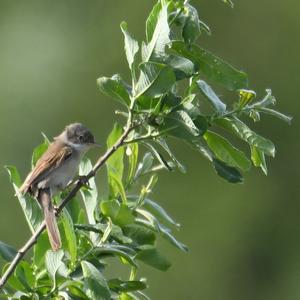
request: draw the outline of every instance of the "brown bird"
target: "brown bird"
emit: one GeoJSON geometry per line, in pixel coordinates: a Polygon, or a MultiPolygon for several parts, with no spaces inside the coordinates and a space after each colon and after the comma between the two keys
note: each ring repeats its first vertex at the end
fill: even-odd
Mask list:
{"type": "Polygon", "coordinates": [[[100,146],[95,143],[93,134],[86,127],[79,123],[75,123],[67,126],[63,132],[55,138],[46,151],[37,162],[34,168],[28,175],[19,190],[23,194],[29,193],[37,199],[43,211],[47,230],[51,246],[54,251],[58,250],[61,246],[61,239],[57,224],[54,208],[51,199],[57,192],[63,190],[74,178],[78,171],[79,164],[81,159],[88,149],[95,146],[100,146]]]}

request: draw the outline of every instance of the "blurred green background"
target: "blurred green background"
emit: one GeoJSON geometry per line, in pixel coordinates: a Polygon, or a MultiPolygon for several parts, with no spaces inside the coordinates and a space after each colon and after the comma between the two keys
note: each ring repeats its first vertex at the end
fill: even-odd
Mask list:
{"type": "MultiPolygon", "coordinates": [[[[254,169],[248,174],[244,185],[231,185],[221,180],[201,156],[184,145],[174,144],[178,156],[188,166],[188,173],[184,175],[177,173],[163,173],[153,196],[183,225],[177,236],[190,247],[190,254],[183,254],[168,245],[162,244],[163,249],[173,262],[172,268],[165,274],[143,266],[143,273],[149,280],[150,289],[147,293],[155,299],[258,300],[300,299],[300,245],[299,156],[300,150],[299,117],[300,103],[299,98],[300,2],[295,0],[267,0],[236,1],[235,9],[231,9],[217,0],[192,1],[199,7],[200,16],[210,25],[213,32],[212,37],[202,36],[199,42],[206,48],[246,71],[250,78],[250,87],[263,96],[265,88],[271,87],[277,98],[279,109],[295,117],[291,127],[277,119],[265,117],[256,130],[274,141],[277,147],[276,160],[269,160],[269,176],[265,177],[260,171],[254,169]]],[[[41,142],[41,130],[51,137],[57,135],[66,124],[78,120],[90,127],[99,142],[103,144],[115,120],[114,111],[118,107],[112,100],[97,91],[96,80],[99,76],[120,73],[125,79],[128,75],[123,48],[123,39],[118,24],[125,19],[130,29],[138,39],[144,37],[144,21],[154,2],[137,0],[39,1],[0,0],[0,166],[15,164],[24,178],[30,167],[30,157],[32,149],[41,142]]],[[[21,246],[29,235],[21,210],[11,187],[5,170],[1,166],[0,173],[1,199],[0,222],[0,239],[17,247],[21,246]]],[[[94,160],[97,152],[89,154],[94,160]]]]}

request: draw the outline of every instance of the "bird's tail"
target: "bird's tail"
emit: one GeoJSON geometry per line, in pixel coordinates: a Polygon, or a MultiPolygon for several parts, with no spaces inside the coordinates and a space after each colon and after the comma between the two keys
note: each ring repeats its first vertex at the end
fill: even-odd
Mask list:
{"type": "Polygon", "coordinates": [[[50,244],[54,252],[61,248],[61,240],[59,231],[55,214],[55,211],[51,201],[51,194],[49,189],[44,189],[39,191],[38,199],[44,213],[45,222],[48,234],[50,244]]]}

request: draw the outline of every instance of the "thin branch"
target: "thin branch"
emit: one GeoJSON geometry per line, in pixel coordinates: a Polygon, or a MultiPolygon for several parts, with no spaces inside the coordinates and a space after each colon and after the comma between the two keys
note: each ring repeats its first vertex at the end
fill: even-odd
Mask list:
{"type": "MultiPolygon", "coordinates": [[[[59,215],[62,210],[66,205],[70,201],[71,201],[83,185],[84,185],[88,182],[90,178],[94,177],[99,169],[103,166],[110,156],[120,147],[124,145],[124,141],[128,136],[131,131],[136,127],[131,124],[132,118],[130,114],[127,125],[123,133],[114,145],[103,154],[98,160],[91,171],[84,177],[77,182],[75,186],[61,203],[57,209],[57,215],[59,215]]],[[[31,237],[25,244],[21,249],[19,249],[16,255],[7,269],[0,280],[0,289],[2,289],[6,283],[9,278],[13,273],[18,264],[35,243],[37,242],[38,238],[45,229],[45,222],[43,221],[39,227],[31,237]]]]}

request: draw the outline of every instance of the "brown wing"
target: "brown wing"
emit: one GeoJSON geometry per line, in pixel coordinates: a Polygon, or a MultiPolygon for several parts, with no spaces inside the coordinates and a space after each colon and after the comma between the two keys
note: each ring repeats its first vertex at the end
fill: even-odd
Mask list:
{"type": "Polygon", "coordinates": [[[24,194],[36,183],[40,181],[44,178],[50,173],[54,170],[61,165],[61,163],[71,157],[72,153],[72,148],[69,146],[56,141],[52,142],[46,151],[37,162],[33,170],[29,173],[24,182],[20,188],[19,191],[24,194]]]}

